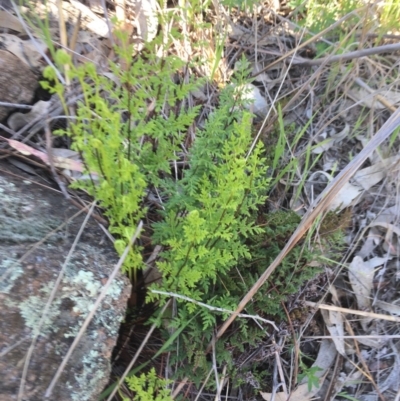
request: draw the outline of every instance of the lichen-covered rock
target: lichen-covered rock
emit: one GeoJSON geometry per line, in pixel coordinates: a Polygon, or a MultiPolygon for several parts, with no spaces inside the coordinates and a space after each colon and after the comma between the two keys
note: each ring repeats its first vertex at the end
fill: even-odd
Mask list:
{"type": "MultiPolygon", "coordinates": [[[[54,375],[117,261],[114,251],[104,240],[102,232],[93,221],[88,223],[70,261],[64,268],[64,275],[53,302],[46,308],[47,303],[61,269],[84,218],[84,213],[69,221],[77,211],[60,194],[32,183],[29,179],[17,179],[0,171],[0,401],[17,399],[23,368],[32,339],[41,322],[40,332],[29,362],[23,396],[24,401],[44,400],[44,394],[54,375]],[[40,243],[51,232],[50,236],[40,243]]],[[[121,275],[114,282],[74,353],[56,386],[50,399],[60,401],[75,401],[97,400],[99,394],[107,383],[110,371],[110,357],[118,336],[119,326],[125,314],[125,309],[130,290],[127,280],[121,275]]],[[[0,170],[6,169],[3,163],[0,170]]]]}

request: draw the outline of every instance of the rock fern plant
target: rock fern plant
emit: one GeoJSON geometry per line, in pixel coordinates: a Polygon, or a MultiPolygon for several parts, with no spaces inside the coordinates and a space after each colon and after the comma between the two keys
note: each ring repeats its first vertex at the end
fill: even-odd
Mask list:
{"type": "MultiPolygon", "coordinates": [[[[252,115],[248,110],[245,89],[250,74],[243,60],[230,83],[220,92],[218,106],[208,117],[203,127],[197,127],[195,138],[189,149],[188,157],[182,158],[182,145],[187,135],[188,127],[197,125],[198,107],[188,108],[184,99],[204,81],[183,79],[183,72],[189,65],[173,55],[158,57],[155,48],[160,45],[169,46],[165,38],[160,37],[147,44],[140,54],[136,54],[123,32],[116,32],[119,45],[115,50],[119,61],[109,63],[111,74],[101,74],[91,62],[76,66],[66,52],[58,51],[54,56],[55,63],[79,91],[76,114],[67,128],[59,130],[57,134],[71,137],[71,147],[81,154],[88,178],[77,181],[72,186],[84,190],[97,199],[109,220],[109,230],[116,237],[115,246],[120,254],[129,241],[139,222],[146,214],[145,195],[155,189],[162,200],[162,209],[158,221],[150,227],[152,246],[161,245],[163,249],[156,263],[163,279],[149,288],[147,301],[162,304],[166,296],[151,291],[156,290],[180,295],[227,310],[234,310],[241,298],[271,261],[294,229],[297,221],[275,215],[271,220],[282,220],[275,225],[257,225],[260,208],[265,202],[269,184],[263,146],[260,142],[249,154],[252,141],[252,115]],[[180,158],[184,162],[177,179],[171,172],[171,165],[180,158]],[[278,230],[281,236],[280,241],[275,241],[278,230]]],[[[205,348],[212,339],[216,324],[225,316],[191,302],[177,298],[177,313],[168,320],[168,331],[185,327],[172,349],[172,362],[176,362],[178,376],[189,376],[198,383],[205,379],[212,363],[205,353],[205,348]]],[[[299,249],[270,281],[276,281],[274,288],[283,291],[265,296],[259,293],[247,312],[276,317],[280,312],[276,305],[314,272],[305,268],[313,256],[303,255],[302,269],[297,276],[293,270],[294,258],[299,258],[299,249]],[[286,282],[288,271],[293,278],[291,283],[286,282]]],[[[266,334],[250,321],[238,320],[227,343],[217,342],[215,350],[217,364],[227,364],[231,371],[235,370],[235,353],[243,351],[245,343],[255,343],[266,334]]],[[[58,79],[55,69],[48,67],[45,72],[46,81],[42,85],[59,96],[65,105],[70,92],[58,79]]],[[[135,279],[137,270],[143,267],[141,248],[133,247],[124,267],[135,279]]],[[[154,381],[154,375],[128,379],[128,383],[138,394],[147,384],[154,381]]]]}
{"type": "MultiPolygon", "coordinates": [[[[110,62],[109,67],[112,72],[112,79],[98,72],[94,64],[89,62],[76,67],[67,53],[59,50],[55,56],[56,64],[60,66],[73,84],[78,86],[82,97],[77,101],[76,116],[66,129],[59,130],[57,134],[71,136],[72,142],[71,148],[79,152],[82,156],[89,179],[81,180],[71,185],[76,188],[83,189],[96,198],[107,216],[110,224],[109,231],[116,236],[115,247],[121,253],[131,238],[139,221],[146,213],[143,201],[147,188],[162,185],[162,176],[170,173],[170,165],[176,158],[188,127],[193,123],[198,111],[196,107],[189,109],[179,105],[199,83],[176,82],[175,75],[184,69],[185,63],[173,55],[163,59],[158,58],[154,51],[143,52],[142,56],[132,57],[134,50],[132,45],[115,47],[119,58],[118,62],[110,62]]],[[[44,75],[47,80],[41,84],[65,100],[68,94],[67,88],[59,81],[53,68],[47,67],[44,75]]],[[[130,254],[124,266],[130,271],[134,271],[143,265],[140,253],[136,248],[130,254]]],[[[127,43],[127,37],[121,32],[116,32],[121,43],[127,43]]]]}

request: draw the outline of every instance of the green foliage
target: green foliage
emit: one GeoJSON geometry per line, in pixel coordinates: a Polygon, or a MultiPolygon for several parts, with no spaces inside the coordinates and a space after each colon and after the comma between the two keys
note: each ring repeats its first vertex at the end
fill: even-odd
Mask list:
{"type": "MultiPolygon", "coordinates": [[[[261,313],[263,310],[270,317],[281,320],[286,318],[281,303],[286,301],[287,297],[297,292],[302,285],[308,280],[320,273],[320,269],[311,265],[311,262],[316,259],[317,255],[315,250],[311,251],[298,245],[293,249],[271,276],[266,287],[265,291],[259,291],[255,296],[254,303],[257,308],[253,313],[261,313]]],[[[300,221],[300,217],[294,211],[277,211],[266,215],[262,217],[264,221],[262,234],[252,238],[251,252],[253,256],[252,263],[254,269],[252,276],[245,279],[246,284],[253,284],[264,271],[272,262],[283,248],[300,221]]]]}
{"type": "MultiPolygon", "coordinates": [[[[184,67],[184,62],[176,57],[168,56],[165,60],[158,58],[154,52],[148,51],[132,60],[133,46],[120,46],[116,50],[119,56],[119,63],[109,63],[114,75],[113,80],[98,73],[94,65],[89,62],[77,67],[73,64],[69,55],[63,51],[59,51],[56,56],[57,65],[65,69],[65,73],[71,81],[79,84],[83,97],[78,104],[76,117],[67,129],[59,130],[57,134],[70,136],[73,140],[71,148],[78,151],[83,157],[89,179],[79,181],[72,186],[85,190],[99,201],[110,221],[110,232],[118,237],[115,243],[116,250],[121,253],[131,238],[139,221],[145,214],[146,210],[142,203],[148,185],[161,185],[161,176],[170,174],[170,163],[175,159],[188,126],[192,124],[197,114],[197,108],[186,109],[181,107],[178,113],[175,107],[199,84],[176,82],[173,77],[184,67]]],[[[52,86],[45,82],[43,85],[59,95],[62,100],[66,98],[65,88],[58,79],[54,69],[48,66],[44,75],[49,80],[56,83],[52,86]]],[[[134,270],[141,265],[140,253],[132,251],[124,264],[134,270]]],[[[125,39],[120,34],[121,42],[125,39]]]]}
{"type": "Polygon", "coordinates": [[[307,383],[308,391],[311,391],[313,387],[319,388],[319,377],[315,375],[318,371],[322,371],[324,369],[322,369],[317,366],[308,367],[300,360],[300,368],[302,369],[302,373],[298,375],[298,381],[300,382],[305,378],[307,378],[307,383]]]}
{"type": "Polygon", "coordinates": [[[341,397],[347,399],[351,401],[360,401],[360,399],[358,398],[356,398],[348,394],[346,393],[348,392],[341,392],[337,394],[337,397],[341,397]]]}
{"type": "MultiPolygon", "coordinates": [[[[170,381],[164,379],[158,378],[153,367],[147,374],[143,373],[139,376],[132,376],[126,378],[126,382],[130,390],[134,392],[134,401],[172,401],[171,391],[167,387],[170,383],[170,381]]],[[[130,401],[130,399],[126,397],[122,397],[124,401],[130,401]]]]}
{"type": "MultiPolygon", "coordinates": [[[[155,49],[166,38],[158,38],[136,56],[123,33],[116,33],[120,45],[115,49],[120,61],[109,64],[113,80],[99,73],[91,62],[76,67],[67,52],[59,51],[55,56],[55,63],[74,85],[78,85],[82,94],[77,104],[76,116],[68,127],[57,132],[72,139],[72,148],[81,154],[88,179],[80,179],[73,186],[84,190],[97,199],[110,223],[110,231],[116,238],[115,247],[121,254],[140,221],[147,213],[143,200],[147,191],[156,188],[164,202],[159,221],[147,228],[152,232],[152,245],[162,245],[163,250],[156,264],[162,275],[162,281],[151,288],[190,297],[195,300],[228,310],[234,310],[242,297],[279,253],[299,222],[298,216],[291,212],[277,212],[261,216],[259,209],[264,205],[270,184],[263,146],[260,142],[248,155],[253,140],[251,132],[252,115],[248,110],[243,90],[250,72],[244,60],[231,83],[221,91],[218,106],[209,116],[202,129],[197,128],[194,141],[177,180],[171,173],[171,164],[178,159],[189,126],[195,124],[198,108],[186,108],[184,100],[202,81],[182,80],[183,61],[171,54],[159,59],[155,49]]],[[[197,384],[203,381],[212,364],[204,351],[214,334],[215,327],[225,316],[191,302],[177,299],[177,315],[169,320],[166,344],[172,353],[171,362],[177,362],[177,376],[188,376],[197,384]],[[174,328],[179,341],[169,335],[174,328]]],[[[307,280],[318,272],[310,264],[316,254],[296,246],[269,280],[269,286],[255,294],[253,301],[246,309],[246,313],[282,319],[281,304],[307,280]]],[[[226,342],[218,341],[214,347],[218,365],[227,364],[231,372],[235,370],[234,358],[249,345],[255,345],[266,333],[251,321],[241,319],[236,322],[226,342]]],[[[128,384],[139,400],[149,400],[163,395],[164,382],[160,382],[152,371],[146,375],[129,377],[128,384]]],[[[67,111],[68,94],[54,69],[48,66],[44,75],[49,81],[43,85],[59,95],[67,111]]],[[[126,260],[125,267],[134,272],[143,265],[140,250],[136,246],[126,260]]],[[[149,291],[147,301],[163,303],[162,296],[149,291]]],[[[275,169],[279,165],[277,157],[272,158],[275,169]]]]}
{"type": "MultiPolygon", "coordinates": [[[[380,2],[366,2],[359,0],[334,0],[330,1],[318,0],[292,0],[287,4],[295,10],[294,17],[300,26],[306,28],[314,34],[317,34],[352,12],[358,10],[357,12],[345,19],[341,25],[330,31],[325,38],[333,42],[341,42],[343,51],[348,51],[350,46],[354,44],[359,45],[358,40],[354,36],[347,37],[347,34],[356,27],[366,32],[368,30],[374,30],[378,35],[377,41],[381,41],[381,36],[389,32],[398,30],[398,23],[400,16],[400,4],[397,0],[380,2]]],[[[323,42],[317,42],[316,46],[319,54],[325,52],[329,46],[323,42]]],[[[337,45],[334,50],[337,51],[337,45]]]]}
{"type": "MultiPolygon", "coordinates": [[[[327,2],[319,0],[311,0],[307,1],[299,0],[293,0],[289,2],[289,6],[293,8],[297,8],[299,13],[305,17],[298,22],[303,26],[309,29],[314,33],[318,33],[328,27],[347,14],[363,5],[360,0],[336,0],[327,2]]],[[[345,26],[349,27],[354,26],[355,18],[351,20],[347,20],[345,26]]]]}
{"type": "MultiPolygon", "coordinates": [[[[200,294],[203,301],[213,306],[234,310],[241,298],[256,281],[282,249],[300,221],[300,217],[294,212],[280,211],[259,216],[258,221],[257,231],[241,238],[240,246],[245,246],[250,255],[241,255],[225,275],[221,268],[218,278],[204,295],[200,294]]],[[[297,246],[282,263],[272,275],[264,289],[256,293],[253,298],[253,302],[246,307],[246,313],[257,315],[278,322],[286,319],[282,306],[289,296],[296,293],[303,284],[321,271],[309,262],[315,261],[318,256],[315,250],[310,251],[297,246]]],[[[211,368],[211,362],[206,356],[202,344],[206,345],[211,341],[214,330],[214,326],[218,319],[215,312],[199,308],[199,316],[190,324],[182,335],[179,345],[170,361],[178,363],[177,375],[181,377],[188,376],[194,381],[196,385],[200,383],[211,368]]],[[[235,359],[250,346],[254,346],[265,337],[265,332],[251,321],[239,318],[235,323],[229,337],[224,341],[217,342],[215,354],[218,364],[226,364],[231,375],[236,375],[235,359]]],[[[192,316],[192,311],[197,310],[198,306],[194,304],[186,304],[179,302],[179,313],[175,320],[171,322],[171,327],[177,327],[192,316]]],[[[201,288],[202,283],[195,288],[201,288]]]]}
{"type": "Polygon", "coordinates": [[[239,9],[240,10],[250,10],[256,5],[261,3],[260,0],[221,0],[222,5],[229,8],[231,7],[235,7],[239,9]]]}
{"type": "MultiPolygon", "coordinates": [[[[243,239],[261,231],[255,225],[253,214],[264,201],[267,187],[266,168],[261,157],[262,147],[258,146],[246,161],[246,155],[251,142],[251,115],[247,111],[235,110],[242,107],[241,99],[235,96],[234,87],[226,87],[221,94],[221,105],[217,112],[210,117],[203,131],[197,133],[197,137],[189,157],[190,168],[185,170],[182,180],[170,183],[164,194],[170,200],[165,206],[162,222],[154,224],[153,240],[166,247],[158,266],[164,277],[162,286],[200,301],[204,294],[209,294],[212,285],[225,276],[240,258],[250,258],[250,253],[243,239]]],[[[191,303],[189,307],[192,311],[197,307],[191,303]]]]}

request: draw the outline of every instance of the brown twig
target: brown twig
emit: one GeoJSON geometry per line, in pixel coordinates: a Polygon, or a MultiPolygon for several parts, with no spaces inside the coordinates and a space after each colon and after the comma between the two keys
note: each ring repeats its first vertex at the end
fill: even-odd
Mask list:
{"type": "Polygon", "coordinates": [[[48,121],[46,121],[45,129],[46,147],[47,154],[50,167],[54,180],[56,181],[61,191],[65,197],[66,199],[70,200],[71,198],[66,188],[65,183],[62,182],[59,177],[55,168],[54,163],[52,149],[52,141],[50,129],[48,121]]]}
{"type": "MultiPolygon", "coordinates": [[[[385,397],[384,396],[380,391],[378,386],[374,379],[364,358],[361,353],[358,343],[357,339],[354,339],[354,344],[356,351],[357,355],[362,366],[362,369],[358,369],[364,376],[368,378],[375,389],[376,393],[380,399],[381,401],[385,401],[385,397]]],[[[354,336],[354,332],[348,320],[345,320],[347,330],[349,331],[350,335],[354,336]]]]}
{"type": "Polygon", "coordinates": [[[296,338],[296,334],[288,311],[283,301],[281,304],[282,308],[283,308],[288,320],[288,322],[292,336],[294,348],[295,355],[294,356],[294,371],[291,384],[291,389],[295,388],[296,382],[298,375],[298,362],[299,358],[300,350],[299,344],[296,338]]]}
{"type": "Polygon", "coordinates": [[[256,73],[252,75],[252,79],[253,78],[272,68],[274,66],[280,63],[280,62],[293,55],[301,49],[320,38],[324,36],[325,34],[339,26],[346,20],[352,16],[357,15],[358,12],[365,8],[365,6],[359,9],[354,10],[343,17],[327,28],[317,34],[311,38],[300,45],[296,47],[278,59],[268,65],[256,73]]]}
{"type": "Polygon", "coordinates": [[[299,57],[295,57],[292,64],[301,65],[319,65],[323,63],[332,63],[338,61],[345,61],[368,56],[377,54],[394,52],[396,51],[400,51],[400,43],[394,43],[396,44],[391,44],[369,48],[346,53],[317,59],[307,59],[299,57]]]}
{"type": "Polygon", "coordinates": [[[338,376],[343,363],[343,356],[338,353],[336,356],[335,364],[333,370],[332,377],[331,379],[324,398],[324,401],[330,401],[336,383],[335,380],[338,376]]]}

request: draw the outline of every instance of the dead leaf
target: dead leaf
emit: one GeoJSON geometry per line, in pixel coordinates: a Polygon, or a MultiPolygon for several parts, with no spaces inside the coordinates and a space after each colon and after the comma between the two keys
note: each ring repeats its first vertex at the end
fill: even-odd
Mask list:
{"type": "Polygon", "coordinates": [[[374,186],[386,177],[388,172],[400,161],[400,156],[397,155],[380,161],[371,166],[358,171],[354,174],[354,179],[363,189],[367,190],[374,186]]]}
{"type": "Polygon", "coordinates": [[[325,322],[327,328],[331,336],[337,351],[342,355],[346,356],[344,340],[343,335],[344,337],[344,326],[342,313],[337,311],[331,310],[327,310],[321,309],[321,313],[325,322]]]}
{"type": "Polygon", "coordinates": [[[354,205],[358,203],[362,190],[360,187],[353,185],[347,182],[337,193],[328,210],[334,211],[336,210],[340,211],[344,209],[354,205]]]}
{"type": "Polygon", "coordinates": [[[393,91],[389,90],[376,91],[375,94],[368,91],[362,88],[358,88],[350,91],[349,94],[357,100],[369,108],[382,109],[388,108],[375,97],[379,96],[381,97],[393,106],[400,103],[400,92],[393,91]]]}
{"type": "Polygon", "coordinates": [[[335,144],[339,142],[347,137],[350,131],[350,126],[346,123],[345,128],[344,126],[343,130],[338,133],[330,133],[329,136],[327,132],[324,132],[316,138],[316,142],[319,143],[319,146],[314,147],[311,153],[318,154],[322,153],[329,149],[335,144]]]}
{"type": "Polygon", "coordinates": [[[203,93],[204,88],[199,88],[191,91],[190,93],[194,98],[206,102],[208,98],[204,92],[203,93]]]}
{"type": "Polygon", "coordinates": [[[12,130],[17,131],[31,122],[42,116],[45,118],[48,116],[51,105],[51,101],[38,101],[32,108],[28,113],[15,112],[9,117],[7,121],[8,125],[12,130]]]}
{"type": "MultiPolygon", "coordinates": [[[[387,262],[389,258],[374,257],[367,261],[363,261],[362,257],[356,256],[355,257],[349,267],[349,280],[357,300],[358,309],[366,311],[370,311],[372,307],[371,298],[371,290],[372,292],[374,274],[377,268],[387,262]]],[[[371,318],[367,316],[362,316],[360,320],[362,326],[365,332],[370,332],[369,325],[371,318]]]]}
{"type": "Polygon", "coordinates": [[[158,5],[156,0],[136,0],[136,21],[138,32],[140,36],[144,42],[150,42],[156,37],[158,28],[158,18],[157,13],[158,5]]]}
{"type": "Polygon", "coordinates": [[[400,305],[397,305],[393,303],[389,303],[379,300],[377,300],[374,305],[374,306],[378,307],[383,310],[393,315],[395,315],[400,316],[400,305]]]}
{"type": "Polygon", "coordinates": [[[266,117],[269,107],[267,102],[261,94],[259,88],[251,84],[247,84],[239,89],[244,92],[243,97],[244,100],[248,100],[251,104],[248,107],[249,110],[261,117],[266,117]]]}
{"type": "MultiPolygon", "coordinates": [[[[400,236],[400,228],[396,225],[388,223],[382,222],[374,222],[370,224],[370,227],[380,227],[386,230],[386,232],[382,246],[384,250],[392,255],[396,256],[400,255],[400,244],[399,240],[400,236]],[[396,233],[396,236],[392,235],[396,233]]],[[[379,231],[378,234],[379,236],[379,231]]]]}
{"type": "MultiPolygon", "coordinates": [[[[329,211],[340,211],[355,204],[359,201],[362,190],[362,188],[356,185],[346,182],[343,186],[336,194],[329,207],[329,211]]],[[[324,171],[316,171],[309,176],[308,183],[309,187],[313,187],[315,182],[319,182],[317,178],[319,174],[326,177],[327,181],[331,181],[333,179],[332,176],[324,171]]]]}
{"type": "MultiPolygon", "coordinates": [[[[25,144],[15,140],[10,139],[0,136],[0,138],[8,142],[10,146],[18,151],[22,154],[28,156],[34,156],[40,159],[49,166],[50,164],[47,154],[41,151],[39,151],[25,144]]],[[[78,161],[63,157],[53,156],[53,162],[55,166],[61,168],[75,171],[84,172],[84,167],[82,163],[78,161]]]]}
{"type": "Polygon", "coordinates": [[[14,35],[8,34],[0,34],[0,46],[16,56],[23,62],[31,68],[41,68],[43,67],[41,62],[42,56],[46,51],[47,47],[44,42],[39,39],[29,40],[23,40],[14,35]]]}
{"type": "Polygon", "coordinates": [[[81,2],[77,0],[69,0],[71,6],[75,9],[77,13],[81,11],[82,18],[85,22],[85,27],[96,34],[102,37],[109,37],[109,27],[105,20],[104,20],[98,16],[91,10],[81,2]]]}
{"type": "Polygon", "coordinates": [[[371,292],[373,285],[373,280],[375,269],[373,265],[369,263],[365,263],[361,257],[355,256],[348,268],[349,272],[349,278],[352,288],[357,300],[357,304],[359,309],[369,311],[371,308],[371,302],[370,298],[371,292]]]}
{"type": "Polygon", "coordinates": [[[267,73],[268,72],[263,72],[259,74],[258,73],[263,70],[263,68],[260,63],[256,62],[257,63],[253,63],[252,72],[252,76],[256,75],[253,79],[257,82],[262,82],[265,87],[269,90],[273,88],[275,84],[281,82],[281,79],[277,80],[275,80],[271,79],[267,73]]]}
{"type": "Polygon", "coordinates": [[[0,10],[0,28],[10,29],[20,33],[25,32],[25,30],[22,25],[18,18],[13,15],[9,12],[2,10],[0,10]]]}

